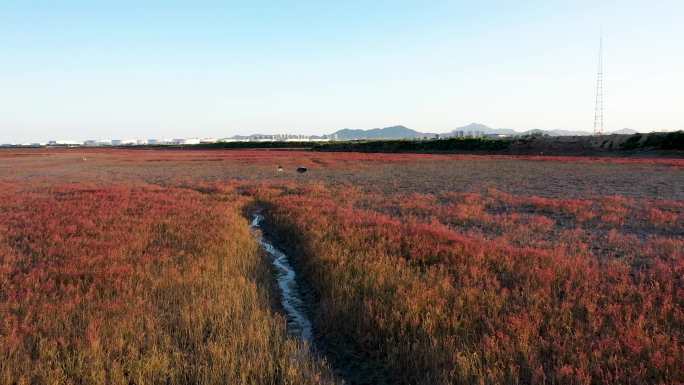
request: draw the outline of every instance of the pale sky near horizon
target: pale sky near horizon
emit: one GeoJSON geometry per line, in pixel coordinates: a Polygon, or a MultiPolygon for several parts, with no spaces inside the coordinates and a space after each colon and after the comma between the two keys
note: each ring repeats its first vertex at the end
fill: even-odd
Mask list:
{"type": "Polygon", "coordinates": [[[628,127],[639,131],[684,129],[684,1],[400,1],[180,1],[35,1],[3,0],[0,4],[0,143],[76,139],[219,137],[253,133],[325,134],[343,128],[371,128],[402,124],[420,131],[445,132],[473,121],[498,128],[592,130],[599,30],[603,28],[605,55],[605,111],[607,131],[628,127]]]}

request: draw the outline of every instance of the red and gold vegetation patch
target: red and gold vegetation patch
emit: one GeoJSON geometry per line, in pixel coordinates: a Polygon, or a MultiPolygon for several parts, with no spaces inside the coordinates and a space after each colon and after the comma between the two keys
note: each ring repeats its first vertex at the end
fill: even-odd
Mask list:
{"type": "Polygon", "coordinates": [[[164,383],[169,384],[202,383],[328,383],[329,374],[295,342],[286,338],[283,319],[272,315],[267,290],[271,277],[239,212],[241,199],[227,192],[210,195],[179,188],[112,186],[90,186],[80,184],[33,188],[5,186],[0,195],[0,346],[0,383],[164,383]]]}
{"type": "Polygon", "coordinates": [[[667,384],[684,382],[684,164],[681,159],[542,157],[332,153],[282,151],[21,150],[0,153],[0,383],[332,383],[328,369],[285,336],[284,321],[271,310],[271,272],[248,231],[242,210],[255,204],[265,206],[274,237],[296,257],[296,263],[312,292],[314,324],[331,359],[350,382],[422,384],[449,383],[667,384]],[[297,165],[310,168],[305,175],[295,173],[297,165]]]}
{"type": "Polygon", "coordinates": [[[311,187],[284,186],[257,192],[270,208],[271,218],[302,257],[303,270],[322,299],[316,315],[329,344],[347,350],[347,358],[359,355],[386,369],[387,383],[598,383],[611,384],[676,383],[684,379],[684,239],[684,205],[679,201],[656,201],[610,197],[591,199],[558,199],[517,196],[501,192],[392,195],[366,193],[351,189],[330,189],[320,185],[311,187]]]}

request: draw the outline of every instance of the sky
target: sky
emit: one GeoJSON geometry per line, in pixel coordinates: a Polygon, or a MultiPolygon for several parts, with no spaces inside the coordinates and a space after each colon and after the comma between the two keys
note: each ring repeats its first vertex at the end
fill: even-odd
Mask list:
{"type": "Polygon", "coordinates": [[[658,1],[390,1],[196,1],[150,0],[146,1],[2,0],[0,4],[0,143],[63,140],[196,137],[228,137],[236,134],[267,133],[325,134],[343,128],[371,128],[401,124],[425,132],[444,132],[475,121],[499,128],[592,130],[599,35],[603,29],[605,85],[605,130],[630,128],[642,131],[684,129],[684,1],[658,1]]]}

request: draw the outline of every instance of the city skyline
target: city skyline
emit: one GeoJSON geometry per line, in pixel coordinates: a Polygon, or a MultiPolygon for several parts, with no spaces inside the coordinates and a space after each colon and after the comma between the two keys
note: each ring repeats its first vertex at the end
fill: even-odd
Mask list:
{"type": "MultiPolygon", "coordinates": [[[[327,140],[349,140],[354,138],[339,137],[340,133],[347,131],[355,132],[357,138],[394,139],[440,139],[463,136],[470,137],[509,137],[529,135],[536,133],[553,136],[566,136],[589,135],[593,134],[587,131],[567,130],[543,130],[539,129],[521,130],[515,130],[507,128],[495,128],[474,122],[464,126],[455,128],[449,131],[437,132],[423,130],[419,131],[400,125],[368,129],[356,129],[344,128],[336,131],[316,134],[295,134],[286,132],[266,133],[252,133],[247,135],[189,136],[175,136],[148,137],[138,136],[81,139],[83,138],[52,138],[35,141],[13,142],[0,142],[1,146],[70,145],[99,146],[122,145],[194,144],[239,141],[293,141],[302,140],[306,141],[327,140]],[[386,137],[381,135],[368,137],[363,134],[375,131],[392,130],[394,129],[404,130],[415,133],[405,135],[393,133],[386,137]]],[[[641,132],[646,133],[659,132],[658,130],[646,131],[638,131],[626,128],[603,133],[605,135],[617,134],[628,135],[641,132]]]]}

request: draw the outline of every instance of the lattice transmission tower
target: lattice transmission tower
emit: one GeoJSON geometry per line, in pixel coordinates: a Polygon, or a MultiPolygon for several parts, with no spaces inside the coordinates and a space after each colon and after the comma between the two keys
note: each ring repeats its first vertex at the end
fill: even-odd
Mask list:
{"type": "Polygon", "coordinates": [[[598,70],[597,69],[596,88],[595,107],[594,126],[594,135],[603,135],[604,131],[604,117],[603,94],[603,34],[601,33],[599,41],[598,70]]]}

